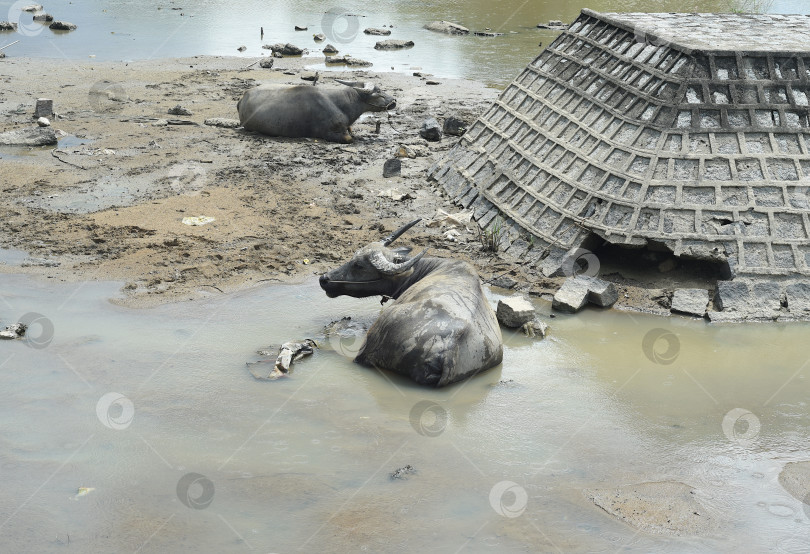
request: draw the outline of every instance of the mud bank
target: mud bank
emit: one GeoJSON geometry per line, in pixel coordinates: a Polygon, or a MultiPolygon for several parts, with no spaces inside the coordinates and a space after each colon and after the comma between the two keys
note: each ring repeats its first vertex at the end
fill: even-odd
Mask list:
{"type": "MultiPolygon", "coordinates": [[[[6,247],[25,251],[28,257],[0,266],[0,271],[31,273],[65,281],[116,280],[127,282],[118,301],[134,307],[240,290],[262,282],[299,280],[333,267],[365,243],[376,240],[405,221],[418,217],[431,222],[440,210],[452,214],[462,212],[426,177],[429,166],[457,142],[456,136],[429,143],[418,134],[424,119],[455,116],[470,123],[490,105],[500,92],[473,81],[448,80],[427,75],[366,71],[321,73],[317,87],[337,86],[333,78],[371,80],[397,99],[397,108],[387,114],[366,114],[352,127],[357,140],[349,145],[258,136],[236,129],[204,125],[207,118],[237,118],[236,103],[245,90],[265,82],[303,84],[310,59],[278,58],[271,70],[238,58],[196,57],[125,63],[97,62],[69,63],[58,60],[6,58],[0,66],[0,132],[34,125],[33,113],[37,97],[54,99],[53,127],[66,133],[55,148],[2,148],[0,239],[6,247]],[[401,175],[383,179],[383,163],[397,154],[403,155],[401,175]],[[183,224],[184,217],[212,217],[215,221],[197,226],[183,224]],[[168,114],[178,104],[192,112],[189,117],[168,114]]],[[[475,222],[448,234],[448,226],[437,221],[436,226],[419,225],[406,237],[410,245],[430,248],[431,254],[472,260],[487,283],[550,299],[564,278],[548,278],[501,253],[484,250],[475,222]]],[[[616,308],[668,314],[672,287],[707,283],[710,278],[687,270],[660,272],[660,259],[621,273],[605,258],[602,273],[621,288],[616,308]]]]}

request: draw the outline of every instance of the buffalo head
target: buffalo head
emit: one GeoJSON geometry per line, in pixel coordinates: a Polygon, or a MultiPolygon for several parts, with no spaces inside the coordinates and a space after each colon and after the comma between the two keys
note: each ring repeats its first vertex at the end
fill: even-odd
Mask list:
{"type": "Polygon", "coordinates": [[[350,261],[320,277],[320,285],[329,297],[344,295],[356,297],[364,297],[380,295],[393,296],[396,291],[401,288],[411,274],[414,266],[425,254],[426,250],[413,257],[409,257],[410,248],[387,248],[391,243],[421,219],[416,219],[379,242],[372,243],[358,250],[350,261]]]}
{"type": "Polygon", "coordinates": [[[354,81],[336,80],[337,82],[352,88],[359,93],[361,101],[368,106],[367,111],[377,112],[390,110],[396,108],[396,102],[393,97],[382,92],[379,87],[370,83],[359,81],[354,81]]]}

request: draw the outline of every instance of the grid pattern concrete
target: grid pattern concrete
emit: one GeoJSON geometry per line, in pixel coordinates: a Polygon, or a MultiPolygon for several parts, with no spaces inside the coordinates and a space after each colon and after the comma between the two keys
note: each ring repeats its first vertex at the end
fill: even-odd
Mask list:
{"type": "Polygon", "coordinates": [[[430,173],[457,202],[474,210],[474,218],[485,228],[504,218],[506,251],[543,266],[548,275],[558,270],[563,257],[594,235],[616,244],[642,246],[653,240],[664,244],[678,256],[727,263],[732,275],[806,276],[810,274],[810,46],[810,17],[670,14],[601,14],[585,9],[578,19],[518,76],[448,154],[431,168],[430,173]]]}

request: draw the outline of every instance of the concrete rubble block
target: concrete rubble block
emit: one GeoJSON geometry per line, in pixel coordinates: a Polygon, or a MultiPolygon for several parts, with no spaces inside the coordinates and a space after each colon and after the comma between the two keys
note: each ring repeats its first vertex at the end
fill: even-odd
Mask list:
{"type": "Polygon", "coordinates": [[[49,127],[51,124],[49,119],[45,117],[41,117],[37,119],[37,123],[39,127],[49,127]]]}
{"type": "Polygon", "coordinates": [[[38,118],[43,117],[51,117],[53,114],[53,100],[46,98],[39,98],[36,102],[34,117],[38,119],[38,118]]]}
{"type": "Polygon", "coordinates": [[[744,310],[749,299],[750,293],[749,284],[745,281],[736,280],[734,281],[718,281],[715,297],[715,305],[718,310],[740,311],[744,310]]]}
{"type": "Polygon", "coordinates": [[[734,281],[719,281],[715,295],[715,306],[723,315],[714,315],[710,313],[710,319],[719,321],[776,319],[782,312],[783,291],[780,283],[754,280],[735,279],[734,281]]]}
{"type": "Polygon", "coordinates": [[[444,120],[443,130],[445,134],[456,136],[462,136],[466,131],[469,125],[464,121],[454,116],[451,116],[444,120]]]}
{"type": "Polygon", "coordinates": [[[588,288],[588,301],[591,303],[601,307],[611,307],[618,299],[618,293],[614,284],[595,277],[585,276],[579,276],[575,278],[584,281],[588,288]]]}
{"type": "Polygon", "coordinates": [[[575,313],[582,309],[588,301],[589,289],[587,282],[583,279],[573,277],[566,280],[558,291],[554,295],[551,307],[555,310],[570,313],[575,313]]]}
{"type": "Polygon", "coordinates": [[[442,131],[437,120],[431,117],[424,121],[420,130],[420,136],[426,140],[435,142],[441,140],[442,136],[442,131]]]}
{"type": "Polygon", "coordinates": [[[794,283],[786,287],[785,295],[787,304],[787,308],[791,314],[798,315],[806,315],[810,314],[810,284],[806,283],[794,283]]]}
{"type": "Polygon", "coordinates": [[[693,315],[700,317],[704,317],[709,301],[709,294],[707,290],[703,289],[679,289],[675,291],[672,299],[671,312],[693,315]]]}
{"type": "Polygon", "coordinates": [[[401,160],[398,158],[393,158],[385,161],[383,168],[383,178],[397,177],[401,175],[401,160]]]}
{"type": "Polygon", "coordinates": [[[13,146],[44,146],[57,144],[57,139],[56,134],[52,127],[29,127],[0,133],[0,145],[13,146]]]}
{"type": "Polygon", "coordinates": [[[533,320],[536,314],[534,306],[525,297],[519,296],[514,296],[509,298],[499,300],[497,306],[496,315],[499,322],[503,325],[510,328],[518,328],[533,320]]]}

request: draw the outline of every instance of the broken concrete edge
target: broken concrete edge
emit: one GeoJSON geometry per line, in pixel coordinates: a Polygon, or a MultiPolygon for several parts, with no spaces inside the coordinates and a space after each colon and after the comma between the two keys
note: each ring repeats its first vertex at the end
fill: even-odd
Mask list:
{"type": "Polygon", "coordinates": [[[592,276],[582,275],[568,278],[553,297],[552,306],[554,310],[571,313],[579,312],[588,302],[603,308],[612,306],[618,299],[618,292],[614,283],[592,276]]]}

